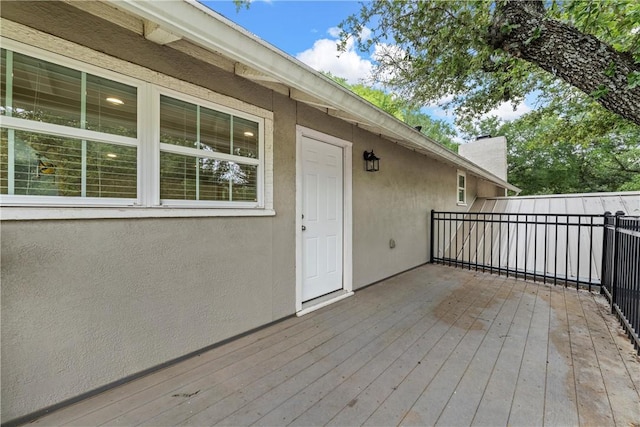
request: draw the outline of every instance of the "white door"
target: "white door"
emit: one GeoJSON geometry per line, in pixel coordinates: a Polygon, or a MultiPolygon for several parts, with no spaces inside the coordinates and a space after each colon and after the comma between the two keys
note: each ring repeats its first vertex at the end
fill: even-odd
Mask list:
{"type": "Polygon", "coordinates": [[[302,300],[307,301],[343,288],[343,155],[342,148],[306,137],[302,137],[302,218],[302,300]]]}

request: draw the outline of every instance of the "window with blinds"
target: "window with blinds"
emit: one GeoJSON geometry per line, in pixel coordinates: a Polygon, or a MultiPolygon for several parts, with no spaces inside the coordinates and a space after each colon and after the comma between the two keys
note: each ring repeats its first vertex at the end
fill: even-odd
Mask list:
{"type": "Polygon", "coordinates": [[[2,205],[69,205],[166,206],[264,208],[264,119],[198,98],[67,59],[35,50],[15,51],[11,41],[0,52],[0,192],[2,205]]]}
{"type": "Polygon", "coordinates": [[[215,110],[167,96],[160,95],[160,196],[162,200],[188,200],[246,202],[257,202],[258,190],[259,147],[260,133],[258,122],[215,110]]]}
{"type": "Polygon", "coordinates": [[[4,116],[0,139],[0,193],[5,195],[92,198],[137,199],[137,88],[70,68],[8,50],[1,49],[1,73],[2,89],[0,114],[4,116]],[[114,140],[113,135],[121,136],[114,140]]]}

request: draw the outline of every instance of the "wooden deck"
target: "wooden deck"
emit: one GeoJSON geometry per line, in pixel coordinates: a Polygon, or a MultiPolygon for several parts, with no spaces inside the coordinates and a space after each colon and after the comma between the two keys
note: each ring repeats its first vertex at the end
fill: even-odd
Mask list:
{"type": "Polygon", "coordinates": [[[596,294],[428,264],[358,292],[354,296],[300,318],[291,318],[172,366],[63,409],[33,422],[44,425],[253,425],[442,425],[446,426],[481,425],[555,425],[640,426],[640,361],[602,297],[596,294]]]}

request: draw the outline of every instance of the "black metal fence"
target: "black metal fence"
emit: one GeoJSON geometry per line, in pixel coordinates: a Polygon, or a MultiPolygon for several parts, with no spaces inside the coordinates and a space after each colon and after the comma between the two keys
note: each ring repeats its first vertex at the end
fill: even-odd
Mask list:
{"type": "Polygon", "coordinates": [[[441,212],[431,211],[431,262],[443,264],[560,285],[600,289],[607,297],[611,303],[613,313],[617,314],[636,348],[640,352],[640,341],[638,335],[640,328],[640,217],[627,217],[620,211],[614,216],[607,212],[603,215],[532,213],[497,213],[441,212]]]}
{"type": "Polygon", "coordinates": [[[431,223],[431,261],[461,267],[567,286],[586,287],[591,290],[594,285],[599,286],[604,222],[604,215],[575,215],[569,214],[437,212],[432,210],[431,223]]]}
{"type": "Polygon", "coordinates": [[[602,267],[602,289],[611,304],[612,312],[617,315],[625,328],[636,349],[640,351],[640,217],[625,217],[623,212],[617,212],[615,216],[608,212],[605,215],[602,267]]]}

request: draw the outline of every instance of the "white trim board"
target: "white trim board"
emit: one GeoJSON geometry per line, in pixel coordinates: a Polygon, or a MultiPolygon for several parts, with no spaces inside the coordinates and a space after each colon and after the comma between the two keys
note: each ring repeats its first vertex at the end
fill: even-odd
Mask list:
{"type": "Polygon", "coordinates": [[[302,315],[344,298],[353,294],[353,262],[352,249],[353,245],[352,196],[352,143],[302,126],[296,125],[296,229],[295,233],[296,251],[296,315],[302,315]],[[302,212],[302,159],[301,146],[303,137],[314,139],[329,144],[341,147],[343,152],[343,264],[343,289],[345,293],[339,297],[328,301],[324,301],[317,306],[305,307],[303,311],[302,290],[302,212]]]}

